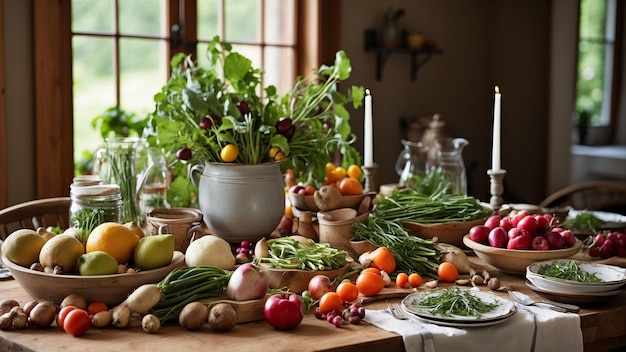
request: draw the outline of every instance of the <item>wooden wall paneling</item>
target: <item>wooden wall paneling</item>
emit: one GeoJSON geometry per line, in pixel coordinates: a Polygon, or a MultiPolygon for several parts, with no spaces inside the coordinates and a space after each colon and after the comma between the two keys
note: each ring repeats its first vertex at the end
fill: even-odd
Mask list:
{"type": "Polygon", "coordinates": [[[35,83],[36,169],[37,177],[36,188],[36,194],[38,198],[64,196],[68,194],[74,171],[73,156],[73,133],[72,80],[66,78],[72,76],[71,21],[71,0],[33,0],[34,46],[34,61],[35,83]]]}
{"type": "MultiPolygon", "coordinates": [[[[8,203],[8,191],[7,154],[6,135],[7,131],[6,116],[5,75],[5,64],[4,41],[4,26],[0,24],[0,209],[7,207],[8,203]]],[[[0,19],[4,19],[4,0],[0,0],[0,19]]]]}

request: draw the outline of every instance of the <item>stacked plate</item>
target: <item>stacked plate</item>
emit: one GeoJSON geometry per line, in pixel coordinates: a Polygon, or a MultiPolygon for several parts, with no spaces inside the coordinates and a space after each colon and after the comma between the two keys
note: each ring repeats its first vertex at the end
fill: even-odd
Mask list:
{"type": "Polygon", "coordinates": [[[471,294],[487,303],[497,303],[497,306],[491,311],[484,313],[480,317],[455,315],[449,316],[444,316],[433,313],[433,307],[421,306],[420,303],[426,296],[430,296],[438,293],[431,291],[411,293],[402,300],[402,305],[405,311],[416,316],[420,319],[426,322],[438,325],[467,328],[487,326],[497,324],[503,322],[514,315],[518,311],[513,302],[488,292],[476,291],[470,291],[471,294]]]}
{"type": "Polygon", "coordinates": [[[603,302],[610,298],[616,297],[621,294],[626,286],[626,269],[616,266],[579,261],[568,259],[557,259],[533,263],[527,267],[526,276],[528,286],[533,290],[546,298],[566,303],[581,304],[593,304],[603,302]],[[599,282],[585,283],[571,280],[567,280],[539,274],[539,270],[543,265],[559,264],[564,265],[571,264],[572,261],[576,263],[579,269],[589,273],[595,274],[600,280],[599,282]]]}

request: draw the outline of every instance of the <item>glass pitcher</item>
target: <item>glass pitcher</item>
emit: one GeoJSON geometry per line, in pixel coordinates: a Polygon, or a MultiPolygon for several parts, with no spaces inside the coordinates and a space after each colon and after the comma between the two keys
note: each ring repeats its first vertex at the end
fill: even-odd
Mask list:
{"type": "Polygon", "coordinates": [[[400,187],[405,187],[416,188],[425,176],[427,171],[427,160],[426,156],[428,147],[427,149],[421,142],[413,142],[403,139],[401,142],[404,147],[396,162],[395,169],[400,176],[399,183],[400,187]]]}
{"type": "Polygon", "coordinates": [[[121,220],[124,223],[133,221],[142,227],[143,221],[139,208],[136,188],[137,182],[137,176],[135,163],[136,149],[143,145],[143,140],[139,138],[127,137],[115,137],[106,139],[106,148],[101,148],[95,153],[94,168],[94,173],[100,176],[104,184],[116,184],[120,187],[120,191],[122,199],[121,220]]]}
{"type": "Polygon", "coordinates": [[[441,172],[444,179],[448,180],[451,184],[450,192],[454,194],[465,195],[467,194],[467,180],[465,167],[463,158],[462,156],[463,148],[470,143],[464,138],[444,138],[436,140],[436,163],[428,172],[441,172]]]}
{"type": "Polygon", "coordinates": [[[169,186],[169,175],[164,154],[161,148],[155,147],[150,147],[147,149],[148,161],[146,169],[141,173],[140,180],[137,187],[137,195],[139,199],[139,204],[143,215],[147,214],[156,208],[168,208],[170,207],[167,201],[167,190],[169,186]]]}

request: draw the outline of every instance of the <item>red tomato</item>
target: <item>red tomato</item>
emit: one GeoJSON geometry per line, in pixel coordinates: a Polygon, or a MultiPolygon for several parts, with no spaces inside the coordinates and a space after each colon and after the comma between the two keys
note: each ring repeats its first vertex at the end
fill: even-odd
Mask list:
{"type": "Polygon", "coordinates": [[[84,334],[88,331],[91,326],[91,320],[87,311],[77,308],[70,311],[66,316],[63,322],[63,327],[66,332],[76,337],[80,336],[84,334]]]}
{"type": "Polygon", "coordinates": [[[66,306],[61,309],[57,315],[56,319],[56,323],[57,325],[60,329],[64,329],[63,324],[67,314],[77,308],[74,306],[66,306]]]}

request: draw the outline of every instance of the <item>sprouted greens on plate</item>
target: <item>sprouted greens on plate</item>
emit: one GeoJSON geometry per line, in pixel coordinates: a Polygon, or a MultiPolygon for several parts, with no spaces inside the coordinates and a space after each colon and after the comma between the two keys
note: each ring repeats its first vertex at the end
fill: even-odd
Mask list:
{"type": "Polygon", "coordinates": [[[490,312],[499,306],[499,302],[495,301],[491,302],[486,302],[469,291],[471,290],[460,289],[456,286],[434,291],[425,295],[418,301],[413,301],[411,305],[422,308],[429,308],[431,314],[447,317],[456,316],[461,316],[481,318],[483,314],[490,312]]]}
{"type": "Polygon", "coordinates": [[[594,273],[592,273],[582,270],[575,261],[569,261],[567,262],[554,262],[540,266],[538,272],[541,275],[562,279],[584,283],[593,283],[603,281],[594,273]]]}

